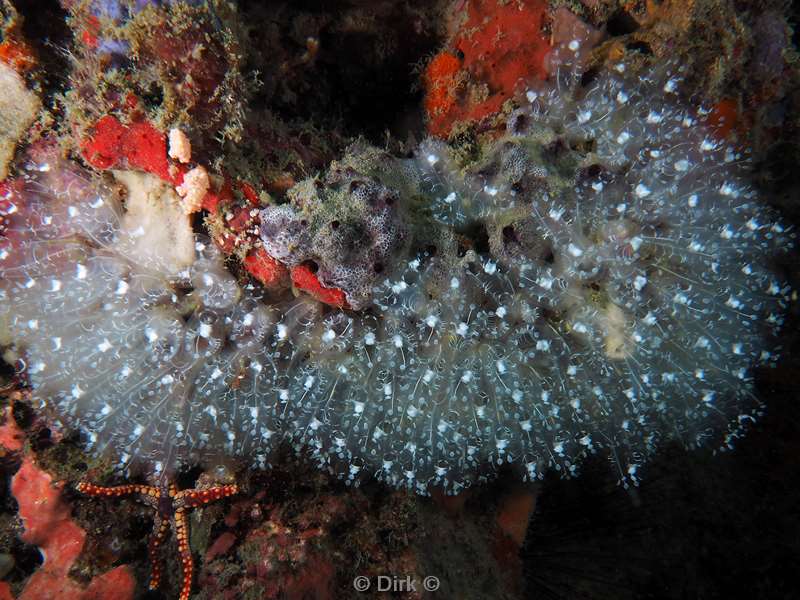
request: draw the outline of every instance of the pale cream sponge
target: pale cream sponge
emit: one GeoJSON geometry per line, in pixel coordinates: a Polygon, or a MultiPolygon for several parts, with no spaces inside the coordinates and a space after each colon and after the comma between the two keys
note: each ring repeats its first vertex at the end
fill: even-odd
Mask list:
{"type": "Polygon", "coordinates": [[[127,171],[113,171],[114,177],[126,187],[125,211],[120,224],[121,228],[118,244],[118,251],[125,255],[134,256],[143,264],[157,265],[156,269],[163,274],[174,276],[194,262],[195,254],[195,241],[190,221],[174,188],[157,177],[146,173],[127,171]]]}
{"type": "Polygon", "coordinates": [[[9,174],[9,165],[14,155],[17,145],[34,121],[41,107],[40,102],[36,94],[28,90],[22,77],[8,65],[0,61],[0,118],[0,181],[4,180],[9,174]]]}

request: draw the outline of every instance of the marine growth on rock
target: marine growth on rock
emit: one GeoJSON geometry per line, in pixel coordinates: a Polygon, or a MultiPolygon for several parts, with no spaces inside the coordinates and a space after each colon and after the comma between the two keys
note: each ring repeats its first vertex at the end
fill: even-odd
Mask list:
{"type": "Polygon", "coordinates": [[[463,167],[445,143],[426,139],[410,157],[400,158],[358,143],[323,176],[297,184],[287,204],[262,210],[260,233],[265,250],[287,265],[305,264],[325,284],[343,289],[351,308],[337,310],[306,296],[239,284],[211,243],[198,237],[188,246],[162,222],[136,220],[115,189],[102,186],[65,161],[34,162],[0,201],[6,230],[0,252],[0,320],[26,366],[36,401],[63,423],[83,430],[94,449],[114,451],[122,466],[146,464],[165,474],[184,464],[238,455],[263,468],[278,445],[286,441],[351,483],[369,476],[425,494],[435,485],[454,493],[509,463],[531,479],[551,468],[571,476],[588,453],[606,453],[623,483],[637,482],[637,468],[668,439],[692,447],[710,444],[728,448],[762,409],[754,393],[754,369],[777,361],[777,337],[792,290],[770,268],[775,255],[788,249],[794,238],[748,182],[748,155],[716,138],[699,111],[679,101],[680,70],[672,67],[629,77],[623,63],[583,84],[570,66],[576,43],[555,54],[564,64],[553,81],[528,90],[502,135],[481,160],[463,167]],[[154,235],[162,241],[145,247],[138,239],[154,235]]]}

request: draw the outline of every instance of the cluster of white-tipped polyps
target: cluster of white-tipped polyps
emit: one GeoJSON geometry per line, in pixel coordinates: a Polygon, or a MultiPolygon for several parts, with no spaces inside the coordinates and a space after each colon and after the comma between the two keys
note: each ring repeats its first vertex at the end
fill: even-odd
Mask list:
{"type": "Polygon", "coordinates": [[[280,440],[287,440],[350,482],[371,474],[390,484],[426,493],[434,484],[454,493],[505,463],[517,464],[526,477],[538,477],[549,467],[571,475],[586,453],[608,452],[623,482],[637,482],[637,467],[667,438],[694,447],[710,441],[727,448],[760,410],[753,393],[753,367],[774,361],[775,341],[791,291],[768,268],[774,253],[789,247],[791,238],[746,182],[746,159],[707,130],[695,112],[678,104],[676,75],[626,77],[622,65],[582,88],[530,90],[529,103],[511,117],[507,134],[485,164],[464,176],[444,145],[425,141],[415,158],[384,167],[405,178],[405,187],[429,199],[433,224],[455,239],[459,223],[479,222],[485,229],[489,245],[457,253],[447,248],[395,258],[365,311],[332,311],[307,297],[262,297],[251,286],[238,287],[211,246],[199,243],[189,265],[177,271],[131,252],[141,228],[131,229],[114,194],[83,181],[57,188],[34,165],[4,211],[10,227],[2,258],[1,315],[24,356],[35,399],[68,425],[83,429],[94,447],[115,449],[122,464],[143,460],[166,472],[181,463],[242,455],[263,466],[280,440]]]}

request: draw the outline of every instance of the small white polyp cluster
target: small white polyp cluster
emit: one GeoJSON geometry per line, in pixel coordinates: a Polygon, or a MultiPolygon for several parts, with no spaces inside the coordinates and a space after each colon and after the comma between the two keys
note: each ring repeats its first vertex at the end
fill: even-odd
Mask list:
{"type": "Polygon", "coordinates": [[[489,248],[472,248],[460,257],[443,247],[435,255],[416,248],[389,267],[365,311],[329,311],[308,297],[263,298],[252,286],[239,287],[211,246],[198,243],[194,264],[176,277],[121,251],[132,232],[121,227],[122,208],[112,194],[86,182],[54,190],[33,167],[27,177],[0,262],[0,317],[25,355],[35,399],[65,423],[83,429],[93,447],[114,449],[123,465],[138,461],[170,470],[182,462],[212,461],[219,455],[243,456],[264,467],[277,443],[287,441],[351,483],[371,474],[390,484],[427,493],[434,484],[454,493],[509,462],[534,479],[550,467],[570,476],[586,453],[607,452],[623,482],[636,482],[639,465],[666,439],[694,447],[710,441],[727,448],[761,409],[753,394],[754,367],[775,362],[775,341],[791,291],[768,267],[773,256],[791,245],[791,238],[746,182],[746,158],[714,137],[675,96],[678,79],[662,73],[630,80],[621,67],[579,90],[543,86],[527,93],[529,103],[511,116],[507,132],[484,167],[464,176],[443,144],[425,141],[414,158],[391,164],[416,194],[427,198],[434,226],[452,232],[471,222],[486,227],[489,248]]]}

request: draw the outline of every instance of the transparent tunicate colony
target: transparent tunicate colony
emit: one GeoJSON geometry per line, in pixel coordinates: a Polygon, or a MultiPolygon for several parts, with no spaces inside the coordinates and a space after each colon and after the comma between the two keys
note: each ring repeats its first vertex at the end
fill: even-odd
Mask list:
{"type": "MultiPolygon", "coordinates": [[[[677,102],[678,76],[663,72],[631,78],[621,65],[582,87],[571,77],[527,91],[523,105],[508,118],[507,133],[481,165],[462,173],[446,144],[427,140],[411,158],[385,160],[379,185],[397,181],[397,231],[417,226],[437,232],[395,247],[359,311],[331,309],[304,295],[267,296],[254,285],[238,285],[211,244],[197,241],[194,265],[176,275],[124,253],[123,204],[109,191],[59,165],[71,182],[54,189],[36,164],[24,174],[24,188],[5,204],[6,242],[1,253],[0,313],[24,357],[35,400],[66,424],[83,430],[93,448],[112,448],[123,465],[145,463],[159,472],[221,456],[242,456],[263,467],[278,444],[286,441],[351,483],[368,476],[425,494],[438,485],[452,494],[511,462],[528,478],[538,478],[550,467],[566,475],[576,474],[581,458],[597,451],[608,455],[623,484],[637,481],[637,468],[666,440],[728,448],[762,409],[753,393],[754,368],[777,361],[777,336],[792,291],[769,269],[773,256],[790,248],[793,238],[747,184],[747,159],[703,126],[701,115],[677,102]],[[458,246],[454,240],[478,228],[483,242],[458,246]]],[[[264,244],[278,254],[279,239],[268,234],[264,244]]]]}

